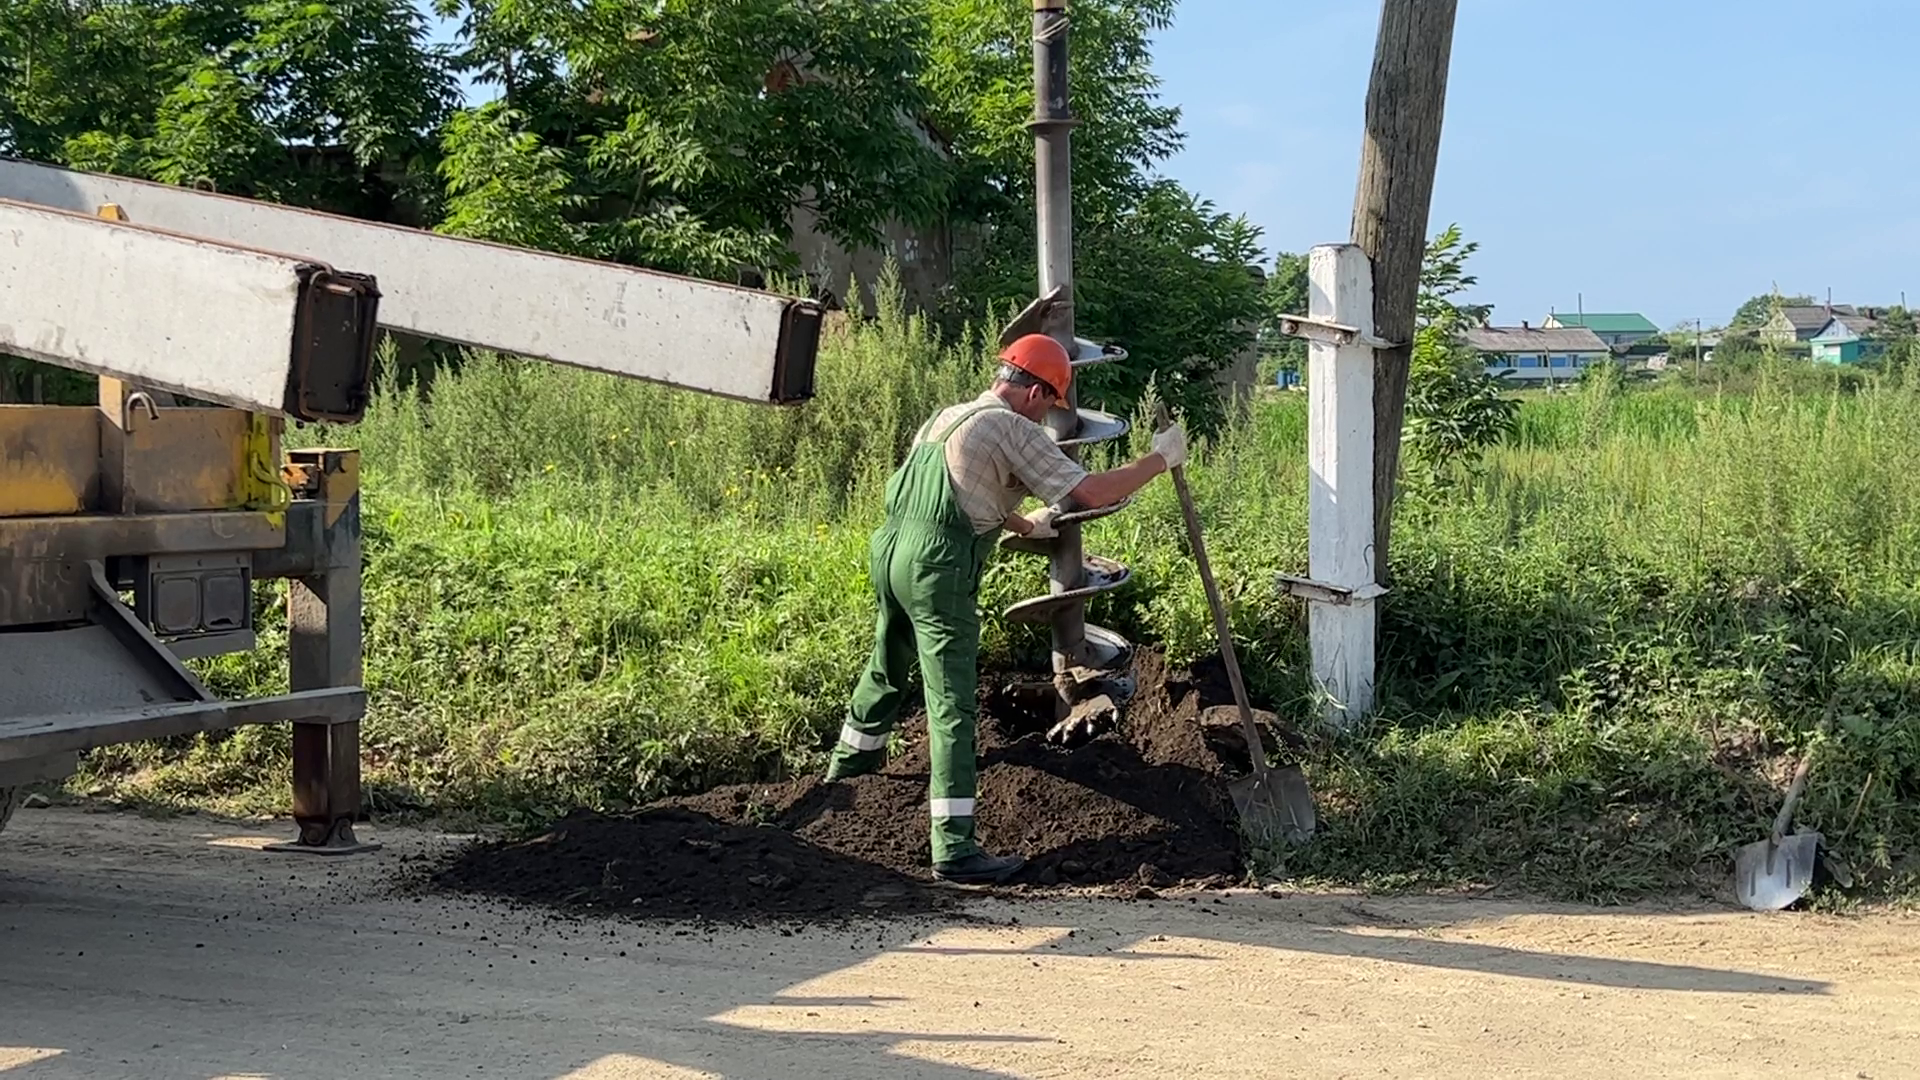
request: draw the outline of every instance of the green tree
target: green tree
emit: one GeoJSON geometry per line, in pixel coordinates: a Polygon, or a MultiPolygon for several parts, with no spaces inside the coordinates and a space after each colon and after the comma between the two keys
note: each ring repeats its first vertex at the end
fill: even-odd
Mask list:
{"type": "Polygon", "coordinates": [[[1728,325],[1728,332],[1733,333],[1756,330],[1769,320],[1776,302],[1782,306],[1810,306],[1817,302],[1813,297],[1804,295],[1782,296],[1770,292],[1752,297],[1737,309],[1728,325]]]}
{"type": "Polygon", "coordinates": [[[0,148],[28,157],[247,195],[363,213],[378,213],[384,206],[368,197],[374,174],[386,164],[410,168],[455,103],[456,92],[445,58],[428,45],[425,17],[409,0],[110,0],[72,5],[51,0],[0,0],[0,148]]]}
{"type": "Polygon", "coordinates": [[[168,10],[166,5],[125,2],[74,5],[63,0],[0,0],[0,152],[41,160],[60,160],[66,141],[89,130],[122,133],[148,130],[169,85],[201,58],[195,43],[220,36],[217,17],[168,10]]]}
{"type": "Polygon", "coordinates": [[[1281,315],[1306,315],[1309,301],[1308,257],[1303,254],[1281,252],[1275,257],[1273,269],[1266,279],[1262,298],[1264,310],[1258,340],[1261,358],[1259,377],[1262,383],[1272,383],[1280,370],[1303,372],[1308,349],[1304,340],[1281,333],[1278,320],[1281,315]]]}
{"type": "Polygon", "coordinates": [[[1479,244],[1465,241],[1457,225],[1450,225],[1430,242],[1424,258],[1403,438],[1410,478],[1425,485],[1444,485],[1457,469],[1475,467],[1483,453],[1511,433],[1518,418],[1519,401],[1507,395],[1500,380],[1487,374],[1484,362],[1461,339],[1463,331],[1488,319],[1491,306],[1459,303],[1456,298],[1478,282],[1465,268],[1479,244]]]}
{"type": "MultiPolygon", "coordinates": [[[[1212,430],[1224,416],[1213,378],[1233,357],[1252,345],[1265,317],[1261,283],[1249,269],[1261,261],[1258,232],[1246,219],[1220,212],[1153,169],[1181,146],[1178,109],[1160,103],[1151,62],[1151,37],[1170,26],[1175,0],[1080,0],[1073,7],[1070,79],[1073,112],[1081,122],[1073,134],[1076,314],[1080,334],[1129,349],[1130,362],[1091,369],[1086,382],[1087,397],[1117,411],[1130,411],[1149,383],[1199,431],[1212,430]]],[[[931,22],[931,53],[924,76],[936,125],[950,137],[956,159],[951,216],[968,227],[969,240],[958,253],[955,290],[945,312],[951,323],[1026,303],[1036,292],[1033,142],[1026,126],[1033,109],[1031,4],[1020,0],[923,0],[931,22]]]]}
{"type": "Polygon", "coordinates": [[[1877,350],[1868,363],[1871,367],[1885,371],[1903,370],[1916,355],[1916,319],[1912,312],[1903,306],[1896,305],[1885,312],[1869,335],[1877,350]]]}
{"type": "Polygon", "coordinates": [[[1215,431],[1225,422],[1224,402],[1215,376],[1235,357],[1252,347],[1264,316],[1261,284],[1254,274],[1262,257],[1257,229],[1241,217],[1222,213],[1169,180],[1158,180],[1145,191],[1139,202],[1115,221],[1087,231],[1078,242],[1088,273],[1076,279],[1076,308],[1083,318],[1082,335],[1118,342],[1129,350],[1129,362],[1091,368],[1087,382],[1093,399],[1118,412],[1132,412],[1151,384],[1160,398],[1178,410],[1191,430],[1204,434],[1215,431]]]}
{"type": "Polygon", "coordinates": [[[795,207],[811,210],[823,231],[847,245],[874,245],[887,220],[930,221],[942,211],[946,166],[914,125],[927,108],[919,80],[927,39],[926,18],[910,0],[611,0],[582,7],[567,0],[489,0],[459,6],[469,42],[458,63],[477,78],[501,84],[506,104],[450,127],[443,171],[449,190],[448,227],[496,237],[558,238],[582,254],[727,279],[744,269],[794,268],[787,247],[795,207]],[[537,198],[509,192],[489,174],[496,162],[539,175],[537,198]]]}

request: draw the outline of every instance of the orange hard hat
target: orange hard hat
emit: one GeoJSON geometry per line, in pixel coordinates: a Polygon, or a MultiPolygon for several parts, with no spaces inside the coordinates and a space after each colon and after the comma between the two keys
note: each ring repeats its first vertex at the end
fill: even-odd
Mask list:
{"type": "Polygon", "coordinates": [[[1029,334],[1015,340],[1002,351],[999,358],[1004,362],[1024,371],[1045,383],[1055,391],[1057,397],[1064,400],[1067,396],[1072,377],[1072,367],[1067,350],[1051,337],[1041,334],[1029,334]]]}

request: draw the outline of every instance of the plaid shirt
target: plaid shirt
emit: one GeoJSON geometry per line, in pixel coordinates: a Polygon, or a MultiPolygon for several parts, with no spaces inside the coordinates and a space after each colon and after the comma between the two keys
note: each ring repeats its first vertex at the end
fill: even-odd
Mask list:
{"type": "Polygon", "coordinates": [[[1089,473],[1062,452],[1043,427],[1015,413],[990,390],[972,402],[956,405],[940,413],[918,432],[916,443],[934,438],[969,410],[981,405],[992,406],[965,421],[950,436],[945,447],[948,472],[959,507],[971,521],[977,536],[996,532],[1029,494],[1052,506],[1064,499],[1089,473]]]}

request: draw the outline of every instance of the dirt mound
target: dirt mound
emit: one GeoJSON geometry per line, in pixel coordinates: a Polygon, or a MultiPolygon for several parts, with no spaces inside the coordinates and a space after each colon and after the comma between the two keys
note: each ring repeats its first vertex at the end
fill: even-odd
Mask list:
{"type": "MultiPolygon", "coordinates": [[[[830,785],[809,777],[781,784],[729,786],[630,815],[573,814],[536,840],[472,848],[435,877],[442,886],[537,902],[615,907],[649,917],[801,917],[933,910],[954,894],[930,885],[926,783],[929,762],[923,717],[904,723],[905,750],[882,773],[830,785]]],[[[1051,717],[1034,711],[1029,689],[1002,679],[984,681],[979,739],[979,836],[989,851],[1023,853],[1030,864],[1008,887],[1015,892],[1061,887],[1102,888],[1127,896],[1170,885],[1223,885],[1237,878],[1243,866],[1225,781],[1246,769],[1244,746],[1208,679],[1166,671],[1158,655],[1142,652],[1134,665],[1138,689],[1119,728],[1069,752],[1044,741],[1051,717]]]]}
{"type": "Polygon", "coordinates": [[[734,921],[749,917],[831,918],[855,914],[908,914],[929,912],[951,904],[951,896],[898,872],[812,844],[782,829],[725,822],[686,808],[667,806],[616,817],[578,811],[531,840],[477,845],[466,849],[434,875],[435,883],[446,888],[562,907],[597,908],[659,918],[734,921]]]}

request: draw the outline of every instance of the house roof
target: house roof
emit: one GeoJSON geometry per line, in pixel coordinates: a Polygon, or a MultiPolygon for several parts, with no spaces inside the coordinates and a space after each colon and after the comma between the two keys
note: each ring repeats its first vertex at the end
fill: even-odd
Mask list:
{"type": "Polygon", "coordinates": [[[1533,327],[1504,327],[1482,326],[1466,330],[1462,338],[1468,346],[1481,353],[1608,353],[1608,347],[1592,330],[1582,327],[1552,329],[1533,327]]]}
{"type": "Polygon", "coordinates": [[[1796,305],[1780,307],[1780,313],[1796,331],[1819,330],[1825,327],[1828,321],[1835,316],[1856,316],[1858,311],[1851,305],[1796,305]]]}
{"type": "Polygon", "coordinates": [[[1642,333],[1650,335],[1659,333],[1657,325],[1638,313],[1566,313],[1554,312],[1549,317],[1563,327],[1584,327],[1597,333],[1642,333]]]}
{"type": "Polygon", "coordinates": [[[1824,324],[1815,338],[1833,340],[1851,340],[1867,336],[1877,329],[1879,321],[1866,315],[1856,314],[1841,314],[1837,313],[1824,324]]]}

